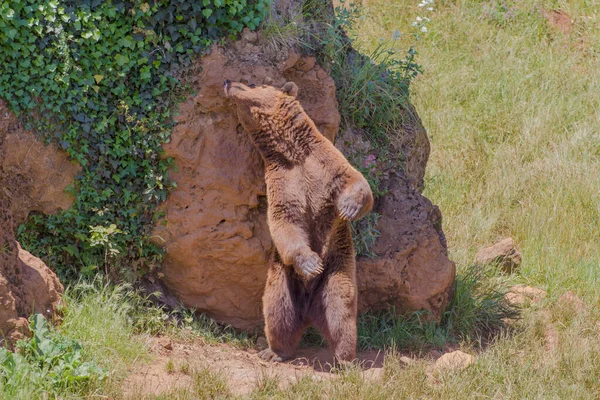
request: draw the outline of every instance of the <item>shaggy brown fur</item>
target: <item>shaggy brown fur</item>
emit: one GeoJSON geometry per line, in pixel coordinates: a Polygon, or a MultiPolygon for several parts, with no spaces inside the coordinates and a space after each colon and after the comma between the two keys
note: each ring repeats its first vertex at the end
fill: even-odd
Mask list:
{"type": "Polygon", "coordinates": [[[295,98],[298,88],[290,81],[280,90],[270,86],[252,87],[235,82],[225,81],[225,94],[236,103],[240,122],[249,133],[264,161],[268,203],[268,224],[276,250],[273,254],[263,299],[265,331],[270,348],[260,353],[264,359],[280,361],[291,357],[305,329],[312,324],[320,330],[332,348],[337,360],[349,361],[355,358],[357,300],[355,259],[349,221],[360,218],[371,210],[373,203],[372,193],[366,180],[320,132],[295,98]]]}

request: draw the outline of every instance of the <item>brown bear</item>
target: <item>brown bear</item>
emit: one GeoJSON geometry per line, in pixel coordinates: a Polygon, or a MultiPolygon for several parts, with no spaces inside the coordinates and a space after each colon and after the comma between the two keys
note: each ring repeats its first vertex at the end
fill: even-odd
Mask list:
{"type": "Polygon", "coordinates": [[[289,81],[280,89],[267,85],[257,86],[225,81],[224,85],[225,95],[236,103],[239,120],[264,160],[268,210],[268,225],[275,247],[269,268],[263,300],[265,331],[269,347],[260,354],[264,360],[281,361],[291,357],[301,338],[303,331],[311,324],[319,329],[331,347],[337,361],[349,361],[355,359],[357,304],[356,271],[355,257],[351,234],[350,221],[360,218],[371,210],[373,203],[372,192],[366,180],[320,132],[296,99],[298,89],[295,83],[289,81]]]}

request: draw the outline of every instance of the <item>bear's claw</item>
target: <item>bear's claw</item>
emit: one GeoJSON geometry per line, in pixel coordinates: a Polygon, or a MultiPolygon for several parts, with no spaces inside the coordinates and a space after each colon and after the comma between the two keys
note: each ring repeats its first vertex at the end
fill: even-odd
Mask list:
{"type": "Polygon", "coordinates": [[[340,217],[345,220],[355,220],[358,215],[361,207],[355,204],[345,204],[340,210],[340,217]]]}
{"type": "Polygon", "coordinates": [[[314,252],[310,252],[309,254],[299,256],[296,261],[296,266],[299,274],[306,279],[311,279],[320,274],[324,271],[323,264],[321,259],[318,254],[314,252]]]}
{"type": "Polygon", "coordinates": [[[355,220],[359,215],[363,206],[359,201],[356,201],[355,196],[352,196],[345,194],[339,200],[338,206],[339,210],[339,214],[342,219],[347,220],[355,220]]]}

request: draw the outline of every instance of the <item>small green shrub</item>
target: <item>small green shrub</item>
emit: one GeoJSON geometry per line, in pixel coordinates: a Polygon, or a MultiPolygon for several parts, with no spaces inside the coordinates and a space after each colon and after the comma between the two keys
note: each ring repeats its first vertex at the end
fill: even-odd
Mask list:
{"type": "Polygon", "coordinates": [[[105,372],[93,362],[86,362],[82,361],[81,345],[76,341],[70,338],[51,331],[45,318],[40,314],[34,314],[30,320],[30,327],[34,336],[30,339],[20,341],[17,345],[17,351],[13,353],[4,348],[0,347],[0,392],[4,398],[27,397],[32,396],[41,397],[62,392],[76,391],[89,381],[105,379],[105,372]]]}
{"type": "Polygon", "coordinates": [[[504,296],[507,290],[507,278],[499,274],[497,269],[491,267],[471,266],[457,274],[454,297],[448,307],[448,311],[443,315],[442,324],[458,338],[467,341],[485,341],[505,328],[505,320],[518,318],[519,310],[507,302],[504,296]]]}
{"type": "Polygon", "coordinates": [[[352,222],[352,230],[356,256],[376,257],[376,255],[373,251],[373,247],[377,239],[380,235],[380,233],[377,229],[377,224],[381,215],[375,212],[371,212],[360,220],[352,222]]]}
{"type": "Polygon", "coordinates": [[[458,274],[456,279],[455,294],[442,318],[440,323],[432,322],[425,311],[398,316],[393,309],[383,313],[368,313],[360,317],[358,323],[358,346],[363,349],[398,348],[416,350],[431,348],[442,348],[448,343],[463,342],[478,345],[482,345],[505,330],[507,319],[516,319],[519,315],[518,309],[508,303],[504,297],[506,291],[507,281],[492,270],[477,266],[473,266],[458,274]]]}

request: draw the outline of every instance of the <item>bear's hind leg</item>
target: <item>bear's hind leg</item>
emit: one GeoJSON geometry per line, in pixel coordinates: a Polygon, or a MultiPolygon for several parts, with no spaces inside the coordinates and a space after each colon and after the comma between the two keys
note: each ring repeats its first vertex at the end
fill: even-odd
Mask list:
{"type": "Polygon", "coordinates": [[[357,316],[357,301],[354,271],[338,271],[326,277],[324,284],[314,300],[310,313],[310,317],[313,323],[323,334],[334,354],[336,363],[350,362],[354,360],[356,356],[357,330],[356,326],[357,316]]]}
{"type": "Polygon", "coordinates": [[[291,270],[287,270],[279,261],[273,261],[269,270],[263,300],[263,310],[265,322],[265,332],[269,348],[259,353],[260,357],[269,361],[284,361],[291,358],[301,338],[303,331],[306,327],[306,320],[302,312],[304,306],[298,303],[299,289],[298,282],[294,281],[291,275],[291,270]]]}

